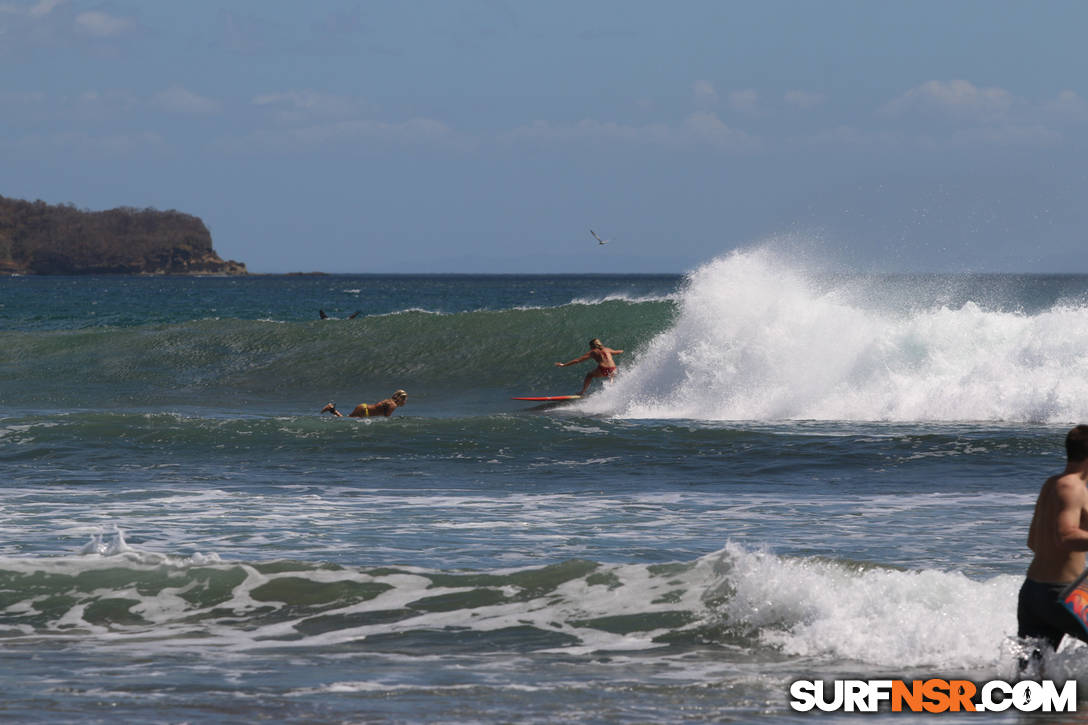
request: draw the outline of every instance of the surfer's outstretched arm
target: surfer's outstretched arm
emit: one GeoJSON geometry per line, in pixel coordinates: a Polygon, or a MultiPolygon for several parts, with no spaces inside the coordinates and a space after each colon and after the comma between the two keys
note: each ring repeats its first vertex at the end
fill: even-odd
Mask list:
{"type": "Polygon", "coordinates": [[[555,365],[559,367],[563,367],[579,363],[584,361],[590,358],[590,353],[587,353],[575,359],[565,363],[561,362],[556,362],[555,365]]]}

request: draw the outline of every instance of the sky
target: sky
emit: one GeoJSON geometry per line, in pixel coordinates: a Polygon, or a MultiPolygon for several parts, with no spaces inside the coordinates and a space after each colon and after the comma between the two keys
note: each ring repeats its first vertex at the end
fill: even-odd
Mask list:
{"type": "Polygon", "coordinates": [[[521,2],[502,0],[136,1],[0,0],[0,195],[99,210],[123,206],[181,210],[205,221],[219,256],[244,262],[251,272],[406,273],[683,273],[732,250],[773,244],[833,266],[872,272],[1088,272],[1088,42],[1088,2],[1056,1],[691,0],[675,3],[628,0],[521,2]],[[610,242],[599,246],[589,229],[610,242]]]}

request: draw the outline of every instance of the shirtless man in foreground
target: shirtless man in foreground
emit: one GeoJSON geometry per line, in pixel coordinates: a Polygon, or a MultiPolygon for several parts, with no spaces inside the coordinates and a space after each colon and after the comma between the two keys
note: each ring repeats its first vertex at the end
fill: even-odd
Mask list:
{"type": "MultiPolygon", "coordinates": [[[[359,404],[347,417],[370,417],[376,415],[391,416],[398,407],[405,405],[407,396],[405,390],[397,390],[388,398],[373,404],[359,404]]],[[[335,407],[334,403],[330,402],[322,409],[321,413],[328,412],[337,417],[345,417],[335,407]]]]}
{"type": "Polygon", "coordinates": [[[623,349],[612,349],[604,346],[599,339],[595,338],[589,341],[590,350],[581,356],[566,363],[556,361],[555,366],[562,367],[580,363],[592,357],[598,363],[598,367],[586,375],[580,395],[584,395],[594,378],[610,379],[615,373],[617,368],[611,355],[623,353],[623,349]]]}
{"type": "Polygon", "coordinates": [[[1067,463],[1063,473],[1051,477],[1043,484],[1036,503],[1027,542],[1034,555],[1019,594],[1017,612],[1019,637],[1042,637],[1056,650],[1066,634],[1088,642],[1088,635],[1073,615],[1064,608],[1059,600],[1060,592],[1084,571],[1088,546],[1088,429],[1088,425],[1078,425],[1068,432],[1065,440],[1067,463]]]}

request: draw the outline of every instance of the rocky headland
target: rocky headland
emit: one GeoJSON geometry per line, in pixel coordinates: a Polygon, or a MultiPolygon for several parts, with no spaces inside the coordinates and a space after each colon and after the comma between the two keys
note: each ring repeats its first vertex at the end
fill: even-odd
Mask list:
{"type": "Polygon", "coordinates": [[[242,275],[247,273],[244,263],[221,259],[214,250],[210,233],[200,218],[173,210],[165,211],[124,207],[98,212],[78,209],[71,204],[50,205],[40,200],[32,202],[0,196],[0,273],[55,275],[100,274],[193,274],[242,275]]]}

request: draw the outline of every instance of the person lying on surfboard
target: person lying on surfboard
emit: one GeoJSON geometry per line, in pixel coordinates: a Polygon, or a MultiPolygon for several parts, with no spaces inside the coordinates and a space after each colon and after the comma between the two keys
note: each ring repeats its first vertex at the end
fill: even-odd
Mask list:
{"type": "MultiPolygon", "coordinates": [[[[403,390],[397,390],[388,398],[373,404],[359,404],[347,417],[369,417],[379,415],[390,417],[396,409],[406,404],[407,393],[403,390]]],[[[330,402],[322,409],[321,413],[328,412],[337,417],[345,417],[336,409],[335,403],[330,402]]]]}
{"type": "MultiPolygon", "coordinates": [[[[1085,568],[1088,543],[1088,425],[1078,425],[1068,432],[1065,442],[1067,461],[1064,471],[1047,479],[1040,490],[1029,529],[1027,543],[1034,555],[1019,593],[1017,610],[1018,636],[1044,639],[1055,651],[1066,634],[1088,642],[1088,632],[1063,605],[1059,595],[1085,568]]],[[[1036,659],[1040,656],[1037,649],[1031,658],[1036,659]]]]}
{"type": "Polygon", "coordinates": [[[611,355],[623,353],[623,349],[614,349],[603,346],[599,339],[595,338],[589,341],[590,350],[581,356],[566,363],[556,361],[555,366],[564,367],[583,362],[591,358],[597,362],[597,368],[586,375],[582,389],[578,394],[583,396],[594,378],[610,379],[615,374],[617,367],[611,355]]]}

